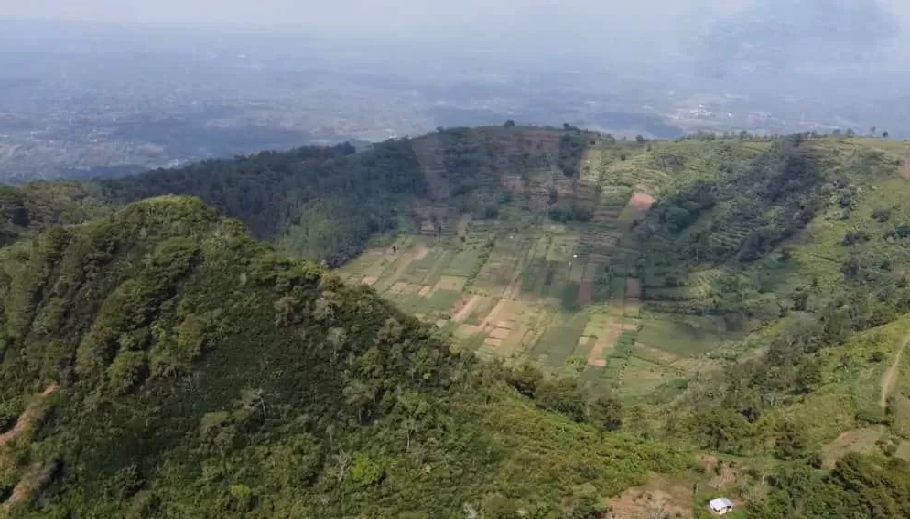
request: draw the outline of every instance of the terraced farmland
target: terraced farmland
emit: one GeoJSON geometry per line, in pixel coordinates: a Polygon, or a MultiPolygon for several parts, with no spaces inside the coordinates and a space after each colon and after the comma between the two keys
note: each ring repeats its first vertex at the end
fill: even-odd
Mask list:
{"type": "MultiPolygon", "coordinates": [[[[630,205],[634,193],[628,192],[626,201],[621,207],[612,196],[613,210],[605,210],[599,220],[584,224],[529,223],[517,233],[495,220],[472,220],[458,230],[456,240],[416,235],[401,236],[392,246],[370,250],[338,271],[347,282],[369,285],[404,309],[451,332],[458,345],[486,357],[498,357],[510,362],[531,362],[550,372],[577,373],[589,384],[618,389],[625,385],[625,370],[638,347],[637,336],[652,323],[663,323],[673,316],[641,315],[642,297],[650,290],[634,272],[638,251],[632,247],[601,246],[596,229],[619,229],[621,215],[637,208],[630,205]],[[597,246],[598,254],[582,254],[586,241],[597,246]]],[[[673,336],[656,339],[652,333],[648,350],[663,352],[663,358],[676,358],[673,336]]]]}
{"type": "MultiPolygon", "coordinates": [[[[568,177],[556,167],[559,135],[545,130],[515,134],[492,129],[454,138],[462,149],[498,157],[497,162],[477,175],[483,191],[510,193],[492,218],[456,210],[444,202],[460,181],[457,171],[458,157],[443,149],[449,136],[428,136],[415,144],[415,152],[428,180],[427,200],[416,205],[419,232],[399,237],[392,246],[369,250],[339,270],[346,282],[369,285],[404,309],[452,333],[456,344],[486,357],[500,358],[510,363],[529,362],[553,373],[578,374],[587,383],[638,394],[646,386],[669,382],[693,368],[685,360],[719,345],[725,338],[699,329],[696,317],[685,317],[691,305],[708,304],[721,271],[707,270],[678,279],[678,274],[649,261],[642,265],[643,253],[636,227],[645,224],[660,187],[670,181],[668,173],[642,145],[599,143],[581,154],[578,176],[568,177]],[[589,219],[557,221],[547,217],[548,207],[589,208],[589,219]]],[[[713,239],[727,241],[741,239],[742,233],[734,229],[713,239]]],[[[713,323],[703,321],[705,330],[713,323]]]]}

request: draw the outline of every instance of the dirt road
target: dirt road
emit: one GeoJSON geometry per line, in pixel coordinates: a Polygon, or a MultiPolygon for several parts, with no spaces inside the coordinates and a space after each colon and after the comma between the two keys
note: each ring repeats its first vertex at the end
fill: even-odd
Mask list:
{"type": "Polygon", "coordinates": [[[887,399],[893,389],[896,377],[899,373],[902,356],[910,339],[910,335],[906,335],[903,340],[900,348],[896,354],[892,363],[883,375],[881,383],[881,389],[880,406],[884,409],[887,403],[887,399]]]}

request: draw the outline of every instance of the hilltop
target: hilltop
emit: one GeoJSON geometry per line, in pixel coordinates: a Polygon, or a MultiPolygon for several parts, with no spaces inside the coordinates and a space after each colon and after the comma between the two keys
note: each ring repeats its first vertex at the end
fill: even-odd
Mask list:
{"type": "MultiPolygon", "coordinates": [[[[251,513],[280,515],[290,501],[262,508],[283,486],[255,486],[272,468],[247,449],[303,432],[319,438],[320,464],[298,509],[320,517],[420,512],[439,517],[474,510],[496,518],[523,511],[534,517],[597,514],[607,499],[619,517],[654,512],[699,514],[705,499],[726,493],[746,517],[824,517],[874,513],[889,518],[910,512],[910,488],[903,460],[910,459],[910,385],[905,374],[910,298],[906,290],[910,143],[810,135],[775,138],[695,136],[675,141],[625,141],[579,129],[509,127],[452,128],[417,138],[389,141],[357,154],[348,146],[269,152],[115,180],[80,184],[37,184],[7,191],[10,245],[1,251],[8,278],[7,341],[36,358],[15,363],[9,429],[28,412],[24,397],[52,389],[43,401],[69,397],[122,411],[84,429],[112,434],[110,424],[135,424],[98,444],[99,453],[138,435],[146,418],[175,433],[144,458],[129,450],[87,486],[101,489],[114,467],[143,474],[140,494],[157,503],[215,503],[218,488],[242,495],[251,513]],[[227,420],[232,440],[214,454],[217,485],[177,463],[170,477],[149,460],[188,458],[206,468],[196,435],[227,420]],[[421,446],[446,460],[445,475],[430,465],[401,466],[401,441],[408,456],[417,431],[408,391],[437,412],[421,446]],[[347,486],[331,463],[377,476],[372,484],[347,486]],[[225,474],[255,458],[248,480],[229,482],[225,474]],[[240,220],[275,249],[256,243],[236,222],[219,220],[216,213],[240,220]],[[254,435],[234,418],[236,413],[259,417],[254,435]],[[363,370],[360,359],[385,359],[382,370],[363,370]],[[462,487],[442,498],[436,490],[455,481],[462,487]],[[171,193],[195,195],[197,199],[156,197],[171,193]],[[176,344],[189,339],[189,356],[176,344]],[[794,494],[809,500],[796,509],[794,494]]],[[[67,471],[62,472],[59,504],[117,514],[91,497],[67,495],[67,471]]],[[[83,460],[60,439],[28,460],[83,460]]],[[[20,462],[8,489],[25,474],[20,462]]]]}

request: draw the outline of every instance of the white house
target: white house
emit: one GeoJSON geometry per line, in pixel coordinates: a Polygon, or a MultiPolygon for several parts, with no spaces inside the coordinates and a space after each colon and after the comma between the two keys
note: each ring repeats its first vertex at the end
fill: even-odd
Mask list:
{"type": "Polygon", "coordinates": [[[709,509],[714,513],[721,515],[725,514],[733,510],[733,503],[729,499],[725,498],[716,498],[709,501],[709,509]]]}

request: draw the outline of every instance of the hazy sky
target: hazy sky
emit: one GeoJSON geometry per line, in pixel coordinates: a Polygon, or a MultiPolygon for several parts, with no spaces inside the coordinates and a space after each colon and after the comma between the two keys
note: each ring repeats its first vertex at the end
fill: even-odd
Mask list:
{"type": "MultiPolygon", "coordinates": [[[[650,0],[637,2],[624,0],[393,0],[0,0],[0,17],[84,20],[125,23],[258,27],[278,25],[308,33],[318,32],[348,37],[415,39],[441,42],[459,41],[463,45],[497,46],[508,51],[544,45],[592,54],[670,55],[692,52],[686,45],[711,30],[711,23],[719,18],[740,14],[746,23],[749,16],[767,16],[774,22],[787,23],[791,10],[787,5],[802,4],[808,12],[845,11],[859,6],[859,11],[878,8],[901,29],[887,44],[898,50],[909,48],[906,27],[910,27],[910,0],[650,0]],[[769,12],[765,4],[779,5],[779,11],[769,12]]],[[[836,20],[845,38],[855,38],[856,30],[842,25],[851,24],[852,16],[842,16],[836,20]]],[[[871,39],[884,47],[883,40],[871,39]]]]}
{"type": "Polygon", "coordinates": [[[309,29],[317,27],[330,30],[347,29],[382,31],[417,30],[496,20],[524,25],[546,22],[545,16],[560,15],[584,24],[586,19],[645,20],[668,20],[678,13],[691,10],[693,4],[713,5],[712,10],[721,11],[721,6],[740,4],[747,0],[698,0],[694,2],[682,2],[678,0],[651,0],[647,2],[633,2],[613,0],[577,0],[572,3],[555,0],[352,0],[335,2],[318,0],[94,0],[0,0],[0,13],[12,17],[31,17],[104,21],[163,23],[241,24],[245,25],[292,24],[309,29]]]}

